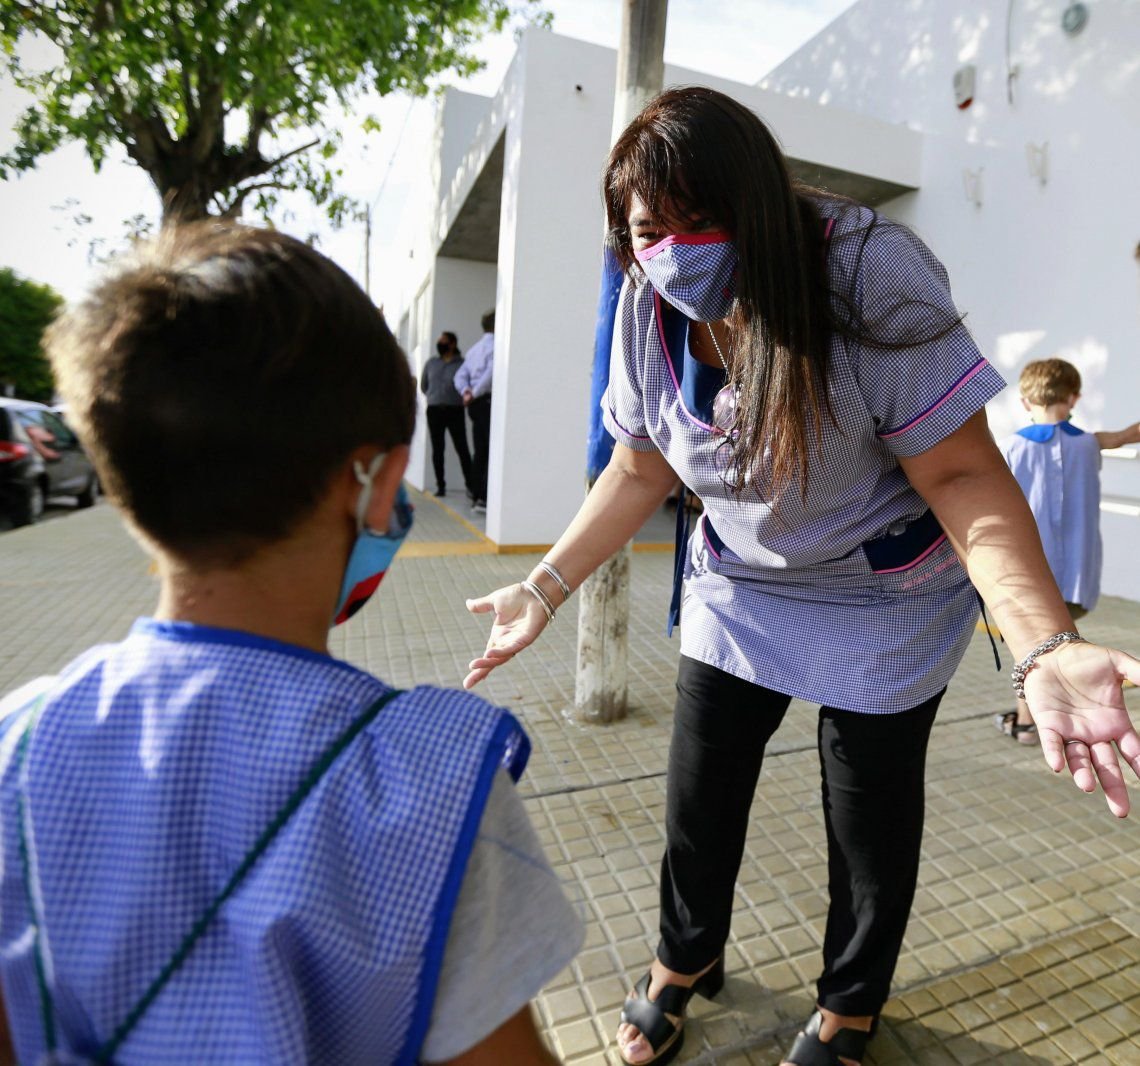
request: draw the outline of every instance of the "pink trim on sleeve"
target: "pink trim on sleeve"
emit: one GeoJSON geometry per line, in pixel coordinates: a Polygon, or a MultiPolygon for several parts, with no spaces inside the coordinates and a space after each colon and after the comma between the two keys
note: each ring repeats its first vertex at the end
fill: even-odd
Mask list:
{"type": "Polygon", "coordinates": [[[611,407],[607,412],[614,425],[631,439],[645,441],[652,441],[650,436],[644,436],[633,433],[620,423],[611,407]]]}
{"type": "Polygon", "coordinates": [[[674,245],[701,245],[726,242],[731,239],[726,232],[718,231],[717,232],[697,234],[675,234],[669,235],[647,248],[634,253],[635,258],[640,262],[648,261],[661,252],[674,245]]]}
{"type": "Polygon", "coordinates": [[[900,428],[888,432],[876,434],[883,440],[889,439],[905,433],[934,413],[977,374],[988,365],[987,360],[982,358],[940,399],[925,411],[900,428]]]}

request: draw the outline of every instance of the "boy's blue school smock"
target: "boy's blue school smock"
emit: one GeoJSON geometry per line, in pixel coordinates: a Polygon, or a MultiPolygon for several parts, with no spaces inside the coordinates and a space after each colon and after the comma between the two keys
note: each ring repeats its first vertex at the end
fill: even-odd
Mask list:
{"type": "MultiPolygon", "coordinates": [[[[42,956],[61,1046],[90,1056],[122,1021],[319,756],[361,712],[389,690],[382,682],[338,660],[252,635],[185,624],[142,620],[123,643],[94,648],[69,666],[49,688],[24,763],[31,903],[21,875],[17,765],[13,754],[28,715],[12,712],[0,726],[0,972],[20,1062],[35,1063],[44,1050],[30,907],[42,922],[42,956]]],[[[414,1063],[427,1030],[451,915],[491,782],[501,766],[520,774],[530,745],[511,715],[465,693],[422,687],[397,695],[335,761],[223,908],[115,1057],[118,1063],[414,1063]]]]}
{"type": "Polygon", "coordinates": [[[1095,434],[1085,432],[1067,422],[1027,426],[1003,440],[1000,447],[1008,465],[1026,496],[1038,526],[1046,557],[1065,601],[1093,610],[1099,597],[1103,555],[1099,518],[1101,451],[1095,434]]]}
{"type": "MultiPolygon", "coordinates": [[[[959,428],[1005,385],[960,323],[937,340],[892,352],[832,336],[826,384],[835,421],[823,416],[820,452],[814,451],[817,429],[809,420],[805,436],[813,448],[806,500],[796,479],[775,508],[750,480],[739,497],[728,485],[726,438],[712,427],[711,402],[725,381],[724,372],[698,363],[688,350],[689,322],[645,284],[625,283],[602,415],[611,435],[634,450],[658,450],[705,506],[689,544],[681,613],[681,653],[746,680],[809,701],[853,711],[888,714],[914,708],[945,688],[971,638],[978,612],[977,595],[927,504],[906,479],[897,459],[925,452],[959,428]]],[[[872,213],[823,201],[819,209],[835,222],[826,253],[832,288],[842,293],[851,289],[867,323],[885,320],[893,331],[929,328],[929,310],[920,305],[898,308],[906,300],[930,303],[952,321],[958,317],[944,268],[920,240],[903,227],[879,225],[864,243],[860,236],[872,213]]]]}

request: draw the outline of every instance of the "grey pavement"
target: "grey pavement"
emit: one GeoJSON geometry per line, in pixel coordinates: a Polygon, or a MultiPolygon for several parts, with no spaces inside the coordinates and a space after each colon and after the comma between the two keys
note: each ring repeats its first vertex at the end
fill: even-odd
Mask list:
{"type": "MultiPolygon", "coordinates": [[[[1011,707],[1007,652],[999,675],[986,638],[978,634],[941,707],[930,746],[926,834],[919,888],[890,1003],[865,1064],[1140,1064],[1140,866],[1135,819],[1115,821],[1099,796],[1086,796],[1048,770],[1036,749],[1018,745],[994,730],[992,716],[1011,707]]],[[[629,716],[612,727],[578,723],[572,717],[576,635],[573,603],[563,609],[538,646],[490,676],[481,694],[513,710],[530,732],[535,749],[521,789],[544,846],[588,925],[585,949],[538,999],[541,1022],[558,1055],[577,1066],[619,1064],[612,1042],[622,998],[647,965],[655,945],[657,869],[663,845],[664,776],[678,643],[663,636],[672,561],[667,553],[648,551],[633,555],[629,716]]],[[[826,866],[813,707],[794,703],[765,761],[738,886],[725,990],[713,1004],[695,999],[681,1062],[730,1066],[775,1063],[811,1010],[826,907],[826,866]]],[[[0,601],[7,624],[0,654],[0,691],[59,667],[92,642],[121,638],[135,617],[152,610],[158,589],[146,558],[123,531],[109,504],[0,535],[0,601]]],[[[466,614],[462,600],[523,576],[538,556],[499,554],[459,515],[416,493],[419,522],[375,603],[335,634],[333,652],[397,684],[457,684],[485,639],[486,621],[466,614]]],[[[1140,651],[1140,605],[1108,596],[1081,627],[1093,640],[1140,651]]],[[[1140,713],[1140,697],[1129,693],[1134,720],[1140,713]]]]}

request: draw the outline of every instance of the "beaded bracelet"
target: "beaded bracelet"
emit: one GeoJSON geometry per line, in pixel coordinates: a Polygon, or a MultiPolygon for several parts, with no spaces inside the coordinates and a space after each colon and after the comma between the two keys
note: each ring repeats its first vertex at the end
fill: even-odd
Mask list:
{"type": "Polygon", "coordinates": [[[1076,631],[1065,631],[1052,636],[1037,646],[1018,663],[1014,667],[1011,673],[1012,684],[1017,698],[1025,699],[1024,684],[1027,675],[1036,664],[1037,658],[1067,643],[1086,642],[1076,631]]]}

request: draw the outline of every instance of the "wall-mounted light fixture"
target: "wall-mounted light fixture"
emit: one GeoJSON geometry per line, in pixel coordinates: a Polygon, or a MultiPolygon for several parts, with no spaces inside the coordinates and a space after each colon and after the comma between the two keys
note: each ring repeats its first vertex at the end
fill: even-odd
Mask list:
{"type": "Polygon", "coordinates": [[[1048,181],[1048,140],[1038,145],[1031,142],[1027,143],[1026,148],[1027,163],[1030,175],[1037,179],[1038,183],[1043,187],[1048,181]]]}
{"type": "Polygon", "coordinates": [[[964,169],[962,173],[963,183],[966,199],[977,207],[981,207],[983,200],[983,188],[982,184],[983,172],[984,167],[980,167],[976,170],[964,169]]]}

